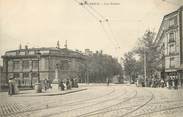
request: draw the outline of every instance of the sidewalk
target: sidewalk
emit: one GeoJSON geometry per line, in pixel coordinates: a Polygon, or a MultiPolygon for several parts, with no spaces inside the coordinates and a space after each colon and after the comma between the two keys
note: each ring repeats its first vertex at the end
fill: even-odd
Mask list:
{"type": "Polygon", "coordinates": [[[14,95],[11,96],[15,97],[27,97],[42,96],[52,96],[59,95],[63,95],[67,94],[81,91],[86,90],[88,89],[86,88],[73,88],[70,90],[66,90],[62,91],[60,90],[56,91],[49,89],[46,91],[41,92],[43,93],[36,93],[36,91],[34,90],[28,90],[20,91],[18,94],[14,95]]]}

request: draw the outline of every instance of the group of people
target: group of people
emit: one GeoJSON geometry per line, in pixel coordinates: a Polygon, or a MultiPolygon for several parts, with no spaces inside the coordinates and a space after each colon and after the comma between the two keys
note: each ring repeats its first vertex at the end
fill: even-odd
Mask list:
{"type": "Polygon", "coordinates": [[[167,78],[166,80],[160,79],[152,79],[150,83],[150,86],[154,88],[158,87],[162,87],[162,88],[166,87],[170,89],[178,89],[178,79],[176,78],[167,78]]]}
{"type": "MultiPolygon", "coordinates": [[[[69,90],[72,88],[78,88],[78,82],[76,78],[75,79],[71,78],[72,79],[67,79],[63,82],[62,80],[59,84],[59,87],[60,85],[62,91],[66,89],[69,90]]],[[[17,94],[19,91],[17,84],[18,84],[16,78],[10,78],[8,82],[9,84],[9,88],[8,93],[10,96],[13,95],[17,94]]],[[[47,89],[51,88],[51,83],[46,79],[42,81],[42,83],[41,81],[42,89],[46,91],[47,89]]]]}
{"type": "Polygon", "coordinates": [[[176,78],[169,78],[168,80],[167,78],[166,84],[167,88],[172,89],[170,88],[177,89],[178,89],[178,79],[176,78]]]}
{"type": "MultiPolygon", "coordinates": [[[[170,89],[178,89],[178,79],[174,77],[170,77],[165,80],[158,78],[153,78],[149,80],[146,81],[146,86],[149,87],[156,88],[161,87],[162,88],[166,87],[170,89]]],[[[142,87],[145,87],[145,81],[143,80],[142,79],[140,83],[139,81],[141,80],[137,80],[137,84],[140,84],[142,87]]],[[[136,85],[138,86],[140,85],[136,85]]]]}
{"type": "Polygon", "coordinates": [[[165,87],[165,83],[163,79],[152,78],[150,81],[149,79],[148,86],[153,88],[162,87],[162,88],[165,87]]]}
{"type": "Polygon", "coordinates": [[[68,79],[64,82],[62,81],[61,80],[60,85],[62,91],[66,89],[65,88],[68,90],[70,90],[72,88],[78,88],[78,83],[77,79],[76,79],[70,78],[72,79],[68,79]]]}
{"type": "Polygon", "coordinates": [[[9,88],[8,93],[10,96],[18,93],[19,91],[17,85],[16,81],[17,83],[16,78],[10,78],[8,82],[9,84],[9,88]]]}

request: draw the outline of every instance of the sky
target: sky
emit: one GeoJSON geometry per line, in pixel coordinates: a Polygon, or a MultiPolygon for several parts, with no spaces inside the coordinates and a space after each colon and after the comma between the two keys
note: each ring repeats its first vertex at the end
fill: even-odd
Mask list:
{"type": "MultiPolygon", "coordinates": [[[[159,27],[163,18],[163,16],[179,8],[183,4],[183,0],[87,0],[84,5],[78,4],[78,2],[82,2],[85,0],[0,0],[0,57],[7,51],[17,49],[21,43],[23,49],[26,44],[29,48],[36,47],[56,47],[57,40],[59,40],[61,47],[64,47],[65,41],[66,39],[68,43],[68,48],[73,50],[77,49],[83,51],[87,48],[95,52],[97,50],[103,50],[103,53],[112,55],[117,58],[122,57],[124,53],[129,51],[135,47],[137,43],[137,39],[143,36],[145,30],[150,29],[158,32],[159,27]]],[[[2,58],[0,61],[0,65],[2,65],[2,58]]]]}

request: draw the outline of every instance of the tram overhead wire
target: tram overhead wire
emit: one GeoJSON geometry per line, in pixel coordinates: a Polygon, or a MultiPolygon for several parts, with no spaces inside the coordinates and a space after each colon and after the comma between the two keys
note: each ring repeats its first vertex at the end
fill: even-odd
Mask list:
{"type": "Polygon", "coordinates": [[[90,5],[88,3],[86,0],[82,0],[82,2],[78,1],[79,0],[74,0],[77,4],[82,6],[89,14],[97,20],[98,23],[99,21],[100,26],[101,24],[102,29],[104,32],[109,41],[111,41],[113,44],[115,50],[120,49],[120,48],[119,44],[115,38],[114,33],[111,26],[110,26],[109,22],[110,20],[104,16],[97,10],[90,5]],[[107,24],[108,28],[106,29],[104,25],[105,24],[107,24]],[[108,31],[106,30],[109,29],[108,31]]]}

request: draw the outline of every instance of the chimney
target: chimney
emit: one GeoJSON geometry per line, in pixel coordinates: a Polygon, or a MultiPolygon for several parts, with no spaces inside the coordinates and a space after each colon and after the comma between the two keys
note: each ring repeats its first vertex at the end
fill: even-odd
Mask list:
{"type": "Polygon", "coordinates": [[[59,39],[57,42],[57,48],[60,48],[59,39]]]}
{"type": "Polygon", "coordinates": [[[22,45],[20,44],[19,46],[19,50],[21,50],[22,49],[22,45]]]}
{"type": "Polygon", "coordinates": [[[25,45],[25,49],[28,49],[28,45],[25,45]]]}
{"type": "Polygon", "coordinates": [[[67,49],[67,41],[66,39],[64,47],[67,49]]]}

